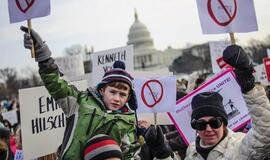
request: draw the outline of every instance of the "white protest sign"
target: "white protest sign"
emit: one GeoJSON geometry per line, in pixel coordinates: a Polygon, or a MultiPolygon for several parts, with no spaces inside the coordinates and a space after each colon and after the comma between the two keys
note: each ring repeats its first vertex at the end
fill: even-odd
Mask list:
{"type": "Polygon", "coordinates": [[[72,56],[60,57],[54,58],[56,63],[58,66],[60,71],[64,74],[66,80],[67,79],[68,81],[72,81],[80,79],[85,73],[84,70],[84,66],[82,58],[78,55],[76,55],[72,56]]]}
{"type": "MultiPolygon", "coordinates": [[[[165,125],[173,124],[167,113],[163,112],[165,113],[156,113],[156,122],[155,120],[154,113],[139,113],[137,114],[138,118],[138,120],[145,120],[151,123],[152,124],[165,125]]],[[[168,71],[169,70],[162,69],[161,70],[149,71],[135,71],[131,72],[131,74],[135,79],[138,78],[147,78],[160,77],[169,76],[173,76],[173,73],[168,71]]]]}
{"type": "Polygon", "coordinates": [[[212,41],[210,42],[209,43],[210,53],[211,57],[211,61],[213,73],[218,73],[220,72],[222,68],[220,68],[224,65],[218,64],[219,60],[223,55],[223,51],[224,51],[226,47],[230,45],[230,42],[226,41],[212,41]]]}
{"type": "Polygon", "coordinates": [[[268,85],[268,82],[266,73],[264,64],[259,64],[261,65],[258,65],[254,67],[255,73],[254,72],[255,81],[258,82],[259,82],[264,85],[268,85]]]}
{"type": "MultiPolygon", "coordinates": [[[[54,99],[50,96],[45,87],[34,87],[36,88],[23,89],[19,90],[20,108],[21,118],[21,122],[22,142],[24,159],[31,159],[47,155],[56,152],[58,147],[62,142],[64,132],[66,123],[66,118],[61,108],[55,103],[54,99]]],[[[80,81],[72,83],[80,90],[85,90],[87,86],[86,85],[86,81],[80,81]]]]}
{"type": "Polygon", "coordinates": [[[131,45],[123,47],[107,50],[93,53],[92,56],[93,63],[92,64],[93,69],[92,67],[93,74],[96,75],[91,78],[93,78],[92,85],[93,86],[97,85],[102,79],[103,76],[105,72],[113,68],[112,67],[112,66],[115,61],[120,60],[124,62],[126,67],[126,69],[125,70],[129,72],[132,71],[133,71],[133,54],[134,56],[133,50],[133,46],[131,45]]]}
{"type": "Polygon", "coordinates": [[[140,113],[147,113],[151,112],[155,113],[162,112],[166,112],[175,111],[176,99],[176,77],[174,76],[168,76],[170,77],[148,78],[136,78],[134,82],[134,86],[137,98],[138,107],[137,112],[140,113]]]}
{"type": "Polygon", "coordinates": [[[8,0],[8,4],[10,23],[12,23],[19,22],[33,18],[41,17],[46,16],[50,14],[50,0],[8,0]]]}
{"type": "Polygon", "coordinates": [[[11,124],[12,125],[16,124],[17,122],[18,124],[17,111],[18,110],[12,110],[10,111],[1,113],[3,117],[3,119],[4,119],[8,120],[11,124]]]}
{"type": "Polygon", "coordinates": [[[189,144],[195,140],[196,131],[192,129],[190,124],[191,120],[191,116],[192,112],[191,105],[192,98],[197,94],[202,92],[211,91],[219,92],[223,98],[223,104],[226,111],[228,115],[228,127],[232,129],[232,130],[236,130],[240,128],[246,124],[250,120],[250,116],[248,114],[248,110],[245,102],[242,95],[241,90],[234,77],[232,70],[226,70],[212,79],[208,81],[203,85],[186,96],[177,102],[177,108],[176,112],[168,113],[178,130],[181,135],[186,143],[189,144]]]}
{"type": "Polygon", "coordinates": [[[199,15],[202,30],[203,34],[215,34],[220,33],[241,32],[249,32],[258,30],[257,22],[253,0],[197,0],[197,4],[199,15]]]}
{"type": "Polygon", "coordinates": [[[270,57],[270,49],[267,49],[267,56],[270,57]]]}
{"type": "Polygon", "coordinates": [[[20,150],[17,149],[15,153],[15,155],[14,160],[23,160],[23,152],[24,151],[20,150]]]}

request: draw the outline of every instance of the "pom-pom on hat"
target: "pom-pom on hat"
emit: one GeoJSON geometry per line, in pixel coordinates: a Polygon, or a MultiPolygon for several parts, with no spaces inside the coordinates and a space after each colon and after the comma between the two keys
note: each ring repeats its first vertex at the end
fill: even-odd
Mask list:
{"type": "Polygon", "coordinates": [[[202,117],[207,116],[221,117],[223,119],[223,123],[224,123],[226,127],[228,123],[228,116],[225,110],[222,101],[223,103],[223,99],[221,95],[217,92],[202,92],[204,93],[200,93],[194,96],[191,103],[192,109],[192,111],[191,120],[195,119],[196,120],[202,117]]]}
{"type": "Polygon", "coordinates": [[[84,147],[83,154],[83,159],[86,160],[102,160],[108,158],[120,158],[121,160],[123,159],[122,154],[122,152],[119,146],[115,140],[109,136],[104,134],[99,134],[95,136],[88,140],[84,147]]]}
{"type": "Polygon", "coordinates": [[[125,71],[126,67],[124,62],[119,60],[114,62],[113,67],[112,69],[106,72],[105,73],[102,80],[97,86],[97,90],[99,90],[104,87],[108,84],[112,82],[123,82],[129,85],[130,89],[131,89],[130,93],[130,97],[128,102],[129,106],[132,110],[136,110],[137,108],[137,101],[135,92],[133,86],[133,78],[129,73],[125,71]]]}

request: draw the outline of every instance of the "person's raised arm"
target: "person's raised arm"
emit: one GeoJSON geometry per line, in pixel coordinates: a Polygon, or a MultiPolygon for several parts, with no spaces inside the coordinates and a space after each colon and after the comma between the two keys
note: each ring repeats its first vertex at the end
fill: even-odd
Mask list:
{"type": "Polygon", "coordinates": [[[39,66],[39,72],[45,86],[49,92],[52,97],[61,105],[61,107],[67,116],[73,114],[78,105],[74,105],[79,94],[79,92],[75,86],[69,85],[68,84],[65,80],[61,79],[60,78],[60,72],[57,65],[53,62],[55,61],[51,56],[51,52],[49,48],[38,33],[34,30],[30,28],[30,35],[28,32],[28,28],[23,26],[19,27],[24,33],[24,47],[28,49],[31,49],[33,45],[34,46],[35,54],[35,61],[38,62],[39,66]]]}
{"type": "Polygon", "coordinates": [[[263,159],[263,156],[270,151],[270,123],[269,119],[270,115],[270,104],[263,87],[255,86],[255,79],[253,75],[253,65],[251,60],[241,47],[236,45],[231,45],[224,50],[223,54],[223,58],[225,62],[234,67],[237,81],[240,86],[250,114],[252,120],[253,128],[249,131],[247,135],[243,140],[240,146],[239,152],[242,159],[263,159]]]}

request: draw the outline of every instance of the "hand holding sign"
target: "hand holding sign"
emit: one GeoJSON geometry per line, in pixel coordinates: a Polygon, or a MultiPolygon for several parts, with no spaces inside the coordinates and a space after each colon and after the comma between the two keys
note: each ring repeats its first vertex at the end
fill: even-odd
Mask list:
{"type": "Polygon", "coordinates": [[[24,33],[25,31],[24,38],[24,47],[31,50],[33,45],[36,53],[35,61],[40,62],[49,59],[51,55],[51,52],[47,45],[45,44],[37,32],[36,32],[32,29],[30,29],[30,32],[31,34],[28,33],[28,29],[29,28],[22,26],[20,28],[24,33]]]}

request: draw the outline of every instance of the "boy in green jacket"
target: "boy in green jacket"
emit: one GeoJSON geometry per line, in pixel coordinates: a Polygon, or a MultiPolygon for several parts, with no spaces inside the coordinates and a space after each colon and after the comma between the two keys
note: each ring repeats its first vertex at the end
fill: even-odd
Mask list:
{"type": "Polygon", "coordinates": [[[131,110],[136,110],[137,104],[135,92],[133,89],[133,77],[125,71],[125,64],[119,60],[115,62],[112,69],[106,72],[103,77],[102,81],[98,84],[96,88],[89,88],[85,91],[78,91],[76,87],[68,84],[69,83],[60,78],[60,73],[58,67],[51,56],[51,52],[46,44],[42,40],[40,36],[35,31],[31,29],[31,35],[27,32],[28,28],[22,26],[21,29],[24,33],[24,44],[25,48],[31,49],[33,44],[36,54],[35,60],[39,63],[39,72],[45,86],[51,95],[62,108],[67,118],[67,124],[62,144],[59,150],[59,158],[62,159],[78,160],[82,158],[81,154],[84,146],[88,139],[98,134],[106,134],[115,139],[121,148],[124,160],[133,159],[135,157],[134,153],[138,146],[136,142],[135,125],[135,113],[131,110]]]}

